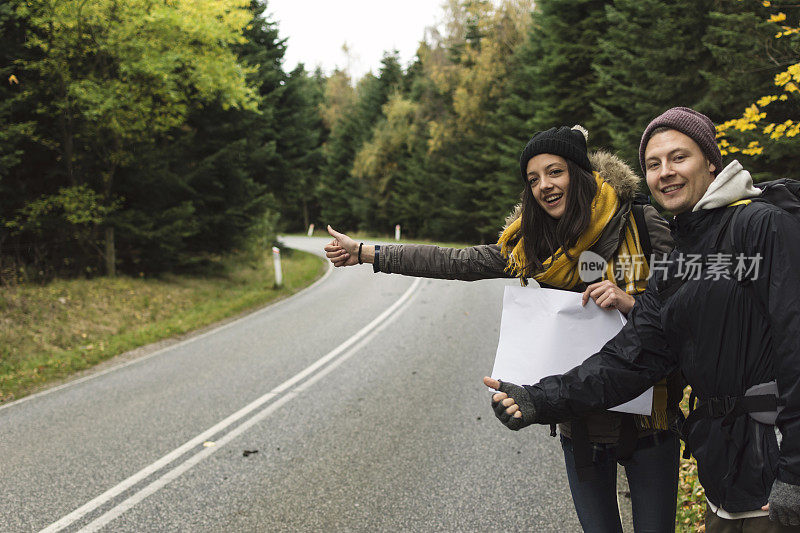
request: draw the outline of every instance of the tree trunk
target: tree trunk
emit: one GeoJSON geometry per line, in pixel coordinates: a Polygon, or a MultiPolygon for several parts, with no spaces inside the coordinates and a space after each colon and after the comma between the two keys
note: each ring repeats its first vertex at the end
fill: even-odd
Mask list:
{"type": "MultiPolygon", "coordinates": [[[[114,227],[109,225],[105,231],[105,254],[106,274],[110,277],[116,277],[116,261],[114,227]]],[[[103,173],[103,202],[105,206],[112,206],[112,186],[117,164],[111,163],[107,172],[103,173]]],[[[113,139],[115,154],[120,154],[122,149],[122,141],[119,135],[115,135],[113,139]]],[[[113,161],[113,157],[109,158],[113,161]]]]}
{"type": "Polygon", "coordinates": [[[114,236],[114,227],[107,227],[105,231],[105,256],[106,274],[110,277],[115,277],[116,273],[115,264],[116,262],[114,236]]]}
{"type": "Polygon", "coordinates": [[[305,198],[302,201],[302,206],[304,225],[304,229],[308,229],[310,222],[309,218],[307,202],[305,198]]]}
{"type": "Polygon", "coordinates": [[[77,185],[75,175],[73,162],[74,158],[74,140],[69,117],[69,102],[67,98],[66,103],[66,110],[61,113],[59,117],[59,125],[61,130],[62,140],[61,152],[69,182],[73,186],[77,185]]]}

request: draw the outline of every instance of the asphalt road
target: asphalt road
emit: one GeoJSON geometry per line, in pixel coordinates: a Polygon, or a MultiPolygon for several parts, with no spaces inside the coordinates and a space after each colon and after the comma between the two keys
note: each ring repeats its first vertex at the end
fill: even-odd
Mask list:
{"type": "MultiPolygon", "coordinates": [[[[561,531],[580,531],[568,490],[559,443],[542,426],[511,433],[495,421],[481,377],[490,372],[498,338],[503,287],[516,281],[494,280],[469,283],[375,274],[366,266],[336,269],[309,290],[225,326],[71,384],[0,407],[0,531],[561,531]]],[[[326,238],[284,238],[290,246],[320,253],[326,238]]]]}

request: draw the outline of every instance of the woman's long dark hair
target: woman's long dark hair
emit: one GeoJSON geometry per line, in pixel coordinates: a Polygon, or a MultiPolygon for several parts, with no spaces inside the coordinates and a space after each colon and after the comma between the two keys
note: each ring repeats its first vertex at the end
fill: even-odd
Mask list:
{"type": "Polygon", "coordinates": [[[523,269],[523,276],[532,277],[543,269],[543,261],[555,254],[560,247],[569,257],[568,250],[576,244],[579,237],[589,226],[591,215],[591,204],[597,192],[597,185],[593,175],[570,160],[566,159],[569,181],[566,206],[563,216],[558,220],[549,216],[535,199],[527,180],[522,195],[521,231],[524,238],[523,246],[527,262],[523,269]]]}

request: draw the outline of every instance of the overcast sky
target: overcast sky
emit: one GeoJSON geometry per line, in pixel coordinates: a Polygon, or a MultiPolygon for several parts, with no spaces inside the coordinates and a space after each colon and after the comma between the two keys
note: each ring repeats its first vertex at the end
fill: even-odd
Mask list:
{"type": "Polygon", "coordinates": [[[284,71],[289,72],[300,62],[304,63],[307,71],[312,72],[318,64],[329,75],[336,67],[347,69],[354,79],[358,79],[370,70],[377,74],[384,51],[399,50],[402,66],[406,68],[415,55],[419,42],[423,40],[426,27],[436,25],[442,18],[441,2],[437,0],[268,0],[266,13],[273,14],[269,19],[277,22],[280,38],[288,38],[284,66],[284,71]],[[341,46],[347,42],[352,58],[349,62],[341,46]]]}

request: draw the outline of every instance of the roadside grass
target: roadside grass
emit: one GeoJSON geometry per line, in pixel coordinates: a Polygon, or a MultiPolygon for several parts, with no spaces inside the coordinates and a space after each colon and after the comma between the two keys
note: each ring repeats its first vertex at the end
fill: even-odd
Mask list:
{"type": "Polygon", "coordinates": [[[236,256],[217,260],[219,273],[202,275],[166,275],[152,279],[128,277],[58,280],[42,285],[16,285],[0,287],[0,404],[13,400],[119,354],[144,345],[191,331],[290,295],[309,285],[324,274],[326,268],[322,259],[309,253],[286,249],[282,253],[283,287],[274,289],[274,274],[271,256],[255,259],[236,256]]]}
{"type": "MultiPolygon", "coordinates": [[[[685,532],[705,532],[704,518],[706,505],[705,494],[697,476],[697,466],[695,458],[685,459],[681,456],[679,474],[679,480],[676,525],[676,531],[685,532]]],[[[691,388],[687,387],[684,392],[684,397],[680,405],[685,415],[688,414],[688,401],[691,388]]],[[[685,445],[681,442],[681,455],[685,445]]]]}

